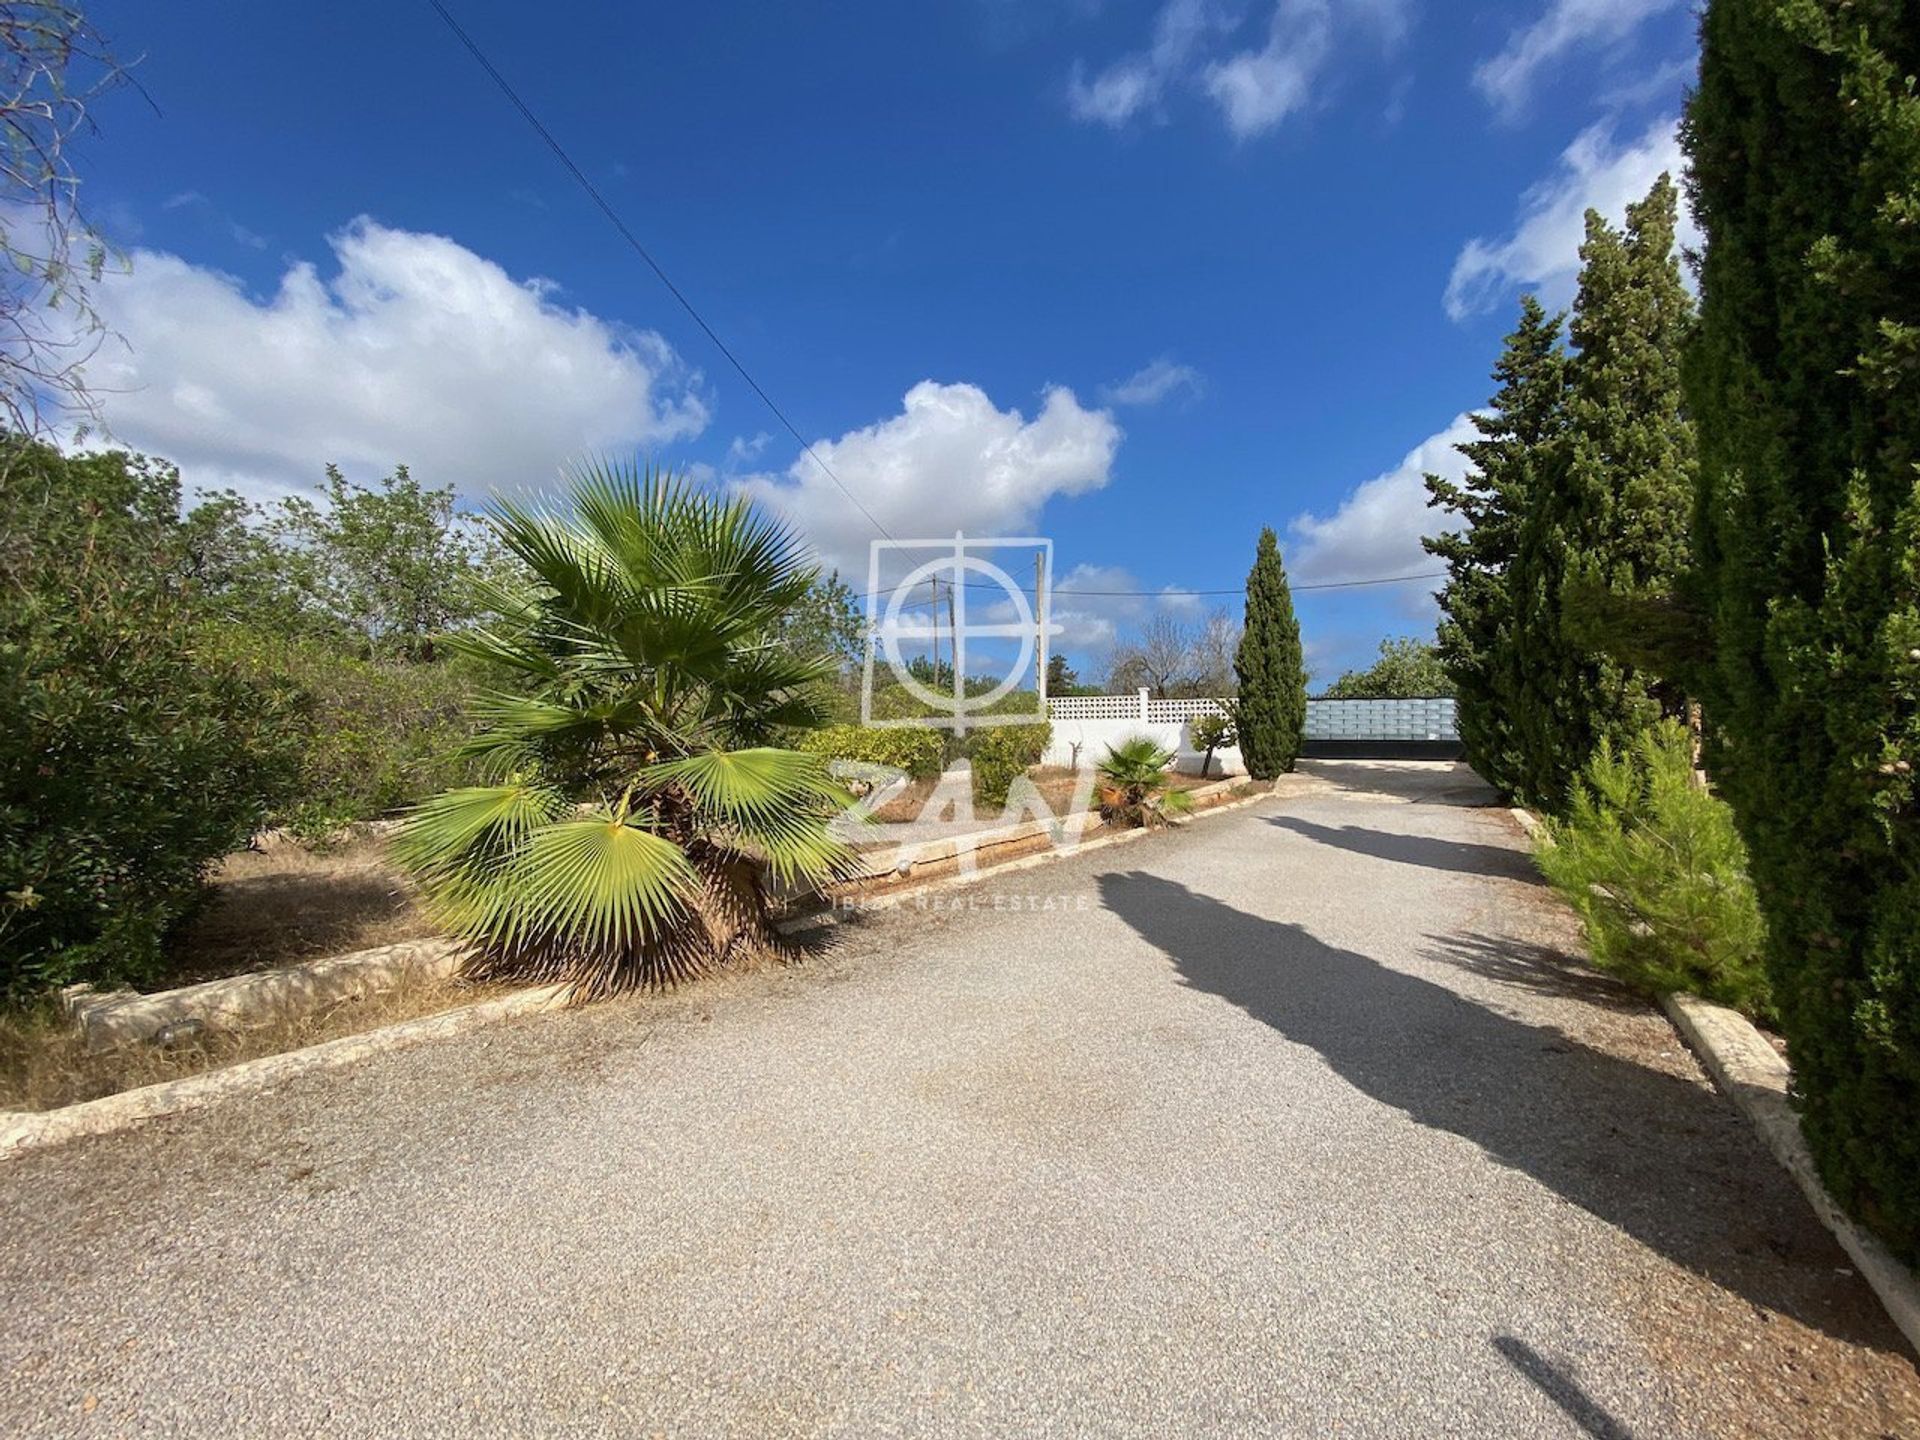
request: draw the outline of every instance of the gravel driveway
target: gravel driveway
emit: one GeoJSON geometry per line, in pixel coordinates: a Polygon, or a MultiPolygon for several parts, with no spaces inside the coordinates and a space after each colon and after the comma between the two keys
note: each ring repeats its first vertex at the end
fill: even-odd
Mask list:
{"type": "Polygon", "coordinates": [[[1533,880],[1515,824],[1456,766],[1322,764],[1292,795],[865,919],[807,966],[495,1029],[0,1166],[0,1432],[23,1435],[346,1436],[1172,1433],[1440,1437],[1920,1435],[1920,1392],[1911,1358],[1798,1195],[1657,1016],[1577,965],[1571,924],[1533,880]]]}

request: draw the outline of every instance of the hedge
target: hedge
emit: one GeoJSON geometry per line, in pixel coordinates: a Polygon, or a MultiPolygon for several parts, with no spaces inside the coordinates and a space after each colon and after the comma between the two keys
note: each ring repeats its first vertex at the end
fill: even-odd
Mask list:
{"type": "Polygon", "coordinates": [[[916,779],[938,776],[944,765],[945,739],[939,731],[926,727],[869,728],[845,723],[805,733],[796,741],[796,748],[835,759],[882,765],[900,769],[916,779]]]}
{"type": "Polygon", "coordinates": [[[1001,811],[1006,805],[1012,783],[1040,760],[1051,742],[1052,726],[1048,723],[988,727],[970,741],[973,798],[976,807],[1001,811]]]}

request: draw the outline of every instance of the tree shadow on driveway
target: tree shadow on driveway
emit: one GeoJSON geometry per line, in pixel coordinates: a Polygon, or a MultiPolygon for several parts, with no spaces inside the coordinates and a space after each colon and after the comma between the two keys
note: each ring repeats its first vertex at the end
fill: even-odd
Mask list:
{"type": "Polygon", "coordinates": [[[1425,936],[1431,946],[1425,956],[1469,973],[1476,974],[1509,986],[1559,998],[1574,999],[1618,1013],[1642,1013],[1649,1003],[1618,980],[1555,948],[1525,941],[1476,933],[1425,936]]]}
{"type": "Polygon", "coordinates": [[[1845,1259],[1787,1178],[1728,1104],[1712,1090],[1584,1045],[1560,1030],[1500,1015],[1440,985],[1316,939],[1300,925],[1262,919],[1149,873],[1115,872],[1098,877],[1105,906],[1169,958],[1186,986],[1222,997],[1297,1044],[1313,1048],[1346,1082],[1425,1127],[1457,1135],[1661,1255],[1758,1305],[1790,1316],[1844,1340],[1899,1351],[1898,1334],[1837,1270],[1845,1259]]]}
{"type": "Polygon", "coordinates": [[[1291,814],[1268,817],[1267,823],[1318,843],[1381,859],[1422,867],[1543,883],[1529,856],[1524,852],[1504,847],[1378,830],[1355,825],[1327,826],[1291,814]]]}

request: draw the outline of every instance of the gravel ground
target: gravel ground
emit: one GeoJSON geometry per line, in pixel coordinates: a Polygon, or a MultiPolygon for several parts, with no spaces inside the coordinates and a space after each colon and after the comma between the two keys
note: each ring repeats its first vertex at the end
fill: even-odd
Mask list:
{"type": "Polygon", "coordinates": [[[806,966],[504,1027],[0,1166],[0,1431],[16,1435],[351,1436],[1138,1433],[1145,1431],[1418,1437],[1912,1436],[1920,1433],[1920,1380],[1891,1327],[1787,1180],[1655,1014],[1570,960],[1571,923],[1532,879],[1514,823],[1454,766],[1323,764],[1290,797],[866,918],[806,966]]]}

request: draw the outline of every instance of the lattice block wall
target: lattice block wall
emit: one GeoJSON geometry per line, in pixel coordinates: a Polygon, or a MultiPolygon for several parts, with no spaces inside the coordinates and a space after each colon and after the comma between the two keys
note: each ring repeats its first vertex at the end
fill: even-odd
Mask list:
{"type": "Polygon", "coordinates": [[[1458,741],[1456,702],[1450,697],[1400,700],[1308,700],[1305,737],[1310,740],[1362,741],[1385,740],[1424,741],[1458,741]]]}

